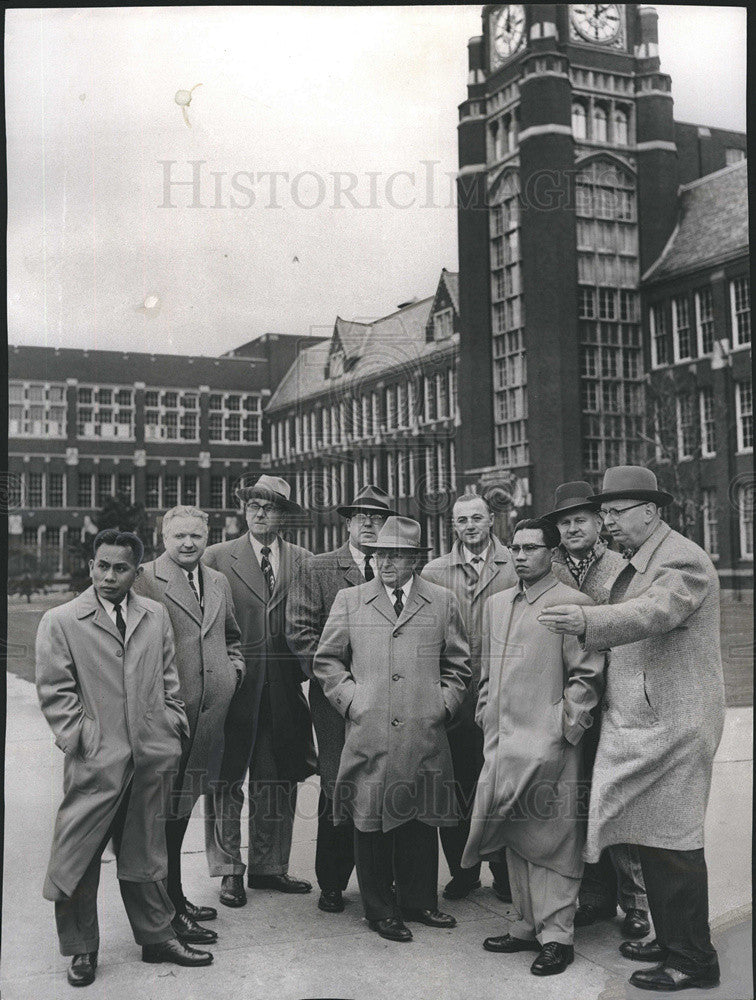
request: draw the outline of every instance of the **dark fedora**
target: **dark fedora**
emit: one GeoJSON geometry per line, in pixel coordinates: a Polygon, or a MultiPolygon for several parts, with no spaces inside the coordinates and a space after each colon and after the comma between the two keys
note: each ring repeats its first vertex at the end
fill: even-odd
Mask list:
{"type": "Polygon", "coordinates": [[[369,484],[359,492],[351,504],[338,507],[337,511],[341,516],[350,517],[359,511],[370,512],[383,515],[387,517],[398,513],[389,506],[389,495],[379,487],[369,484]]]}
{"type": "Polygon", "coordinates": [[[659,490],[655,474],[648,468],[637,466],[618,466],[607,469],[604,475],[601,491],[591,498],[598,503],[620,499],[631,499],[652,502],[661,507],[669,505],[674,499],[672,495],[664,491],[659,490]]]}
{"type": "Polygon", "coordinates": [[[298,512],[303,509],[295,502],[291,500],[291,485],[279,477],[262,474],[254,485],[241,487],[234,492],[241,505],[245,505],[250,498],[257,497],[275,502],[283,510],[289,512],[298,512]]]}
{"type": "Polygon", "coordinates": [[[555,505],[553,510],[543,515],[543,518],[556,522],[563,514],[580,509],[588,509],[598,514],[599,503],[593,499],[593,490],[589,483],[582,481],[575,481],[562,484],[558,486],[555,492],[555,505]]]}
{"type": "Polygon", "coordinates": [[[364,548],[377,549],[410,549],[418,552],[430,550],[431,546],[420,545],[421,533],[420,523],[410,518],[396,515],[389,516],[380,530],[374,543],[363,543],[364,548]]]}

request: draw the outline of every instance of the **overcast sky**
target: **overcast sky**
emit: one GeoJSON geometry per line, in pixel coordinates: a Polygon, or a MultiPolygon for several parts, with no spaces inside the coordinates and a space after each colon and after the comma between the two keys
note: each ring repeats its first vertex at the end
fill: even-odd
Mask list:
{"type": "MultiPolygon", "coordinates": [[[[6,11],[5,67],[8,173],[8,299],[10,343],[218,355],[266,331],[330,334],[335,316],[367,320],[388,313],[401,301],[433,294],[441,268],[457,269],[456,214],[451,198],[456,161],[457,105],[466,97],[467,39],[480,32],[480,5],[419,7],[129,8],[6,11]],[[196,177],[197,187],[170,184],[196,177]]],[[[746,128],[746,20],[744,8],[658,6],[662,70],[672,75],[676,119],[738,130],[746,128]]]]}

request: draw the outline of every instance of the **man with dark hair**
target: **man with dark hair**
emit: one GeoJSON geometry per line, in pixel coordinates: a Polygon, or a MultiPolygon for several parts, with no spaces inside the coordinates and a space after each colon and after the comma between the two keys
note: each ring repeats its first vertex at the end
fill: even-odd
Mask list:
{"type": "Polygon", "coordinates": [[[578,817],[581,752],[580,741],[592,722],[591,711],[599,697],[603,681],[604,655],[584,653],[574,637],[556,637],[538,623],[537,614],[542,609],[568,599],[590,606],[590,598],[559,583],[551,571],[551,562],[560,537],[555,525],[540,518],[518,522],[511,547],[519,584],[490,598],[485,607],[483,630],[484,641],[477,719],[484,731],[484,761],[473,810],[470,836],[462,861],[466,868],[505,848],[516,919],[508,934],[484,940],[486,950],[498,952],[539,951],[530,972],[543,976],[561,973],[573,959],[573,923],[583,866],[584,825],[578,817]]]}
{"type": "Polygon", "coordinates": [[[114,842],[121,895],[144,962],[171,962],[188,967],[212,963],[212,953],[192,949],[178,940],[170,923],[175,913],[163,883],[167,875],[165,824],[171,786],[181,755],[182,741],[189,733],[175,666],[173,636],[169,616],[160,604],[132,593],[132,585],[141,572],[142,543],[136,535],[109,528],[96,537],[89,566],[93,585],[73,601],[45,612],[38,629],[36,647],[36,682],[41,708],[65,757],[63,800],[57,814],[51,856],[44,887],[44,897],[54,901],[61,954],[73,956],[67,978],[73,986],[85,986],[94,981],[99,949],[97,902],[101,856],[110,838],[114,842]]]}
{"type": "MultiPolygon", "coordinates": [[[[462,707],[446,729],[452,757],[460,819],[456,826],[440,827],[440,839],[452,878],[442,894],[448,899],[463,898],[480,885],[480,863],[467,870],[461,867],[461,859],[470,830],[470,817],[477,782],[483,763],[483,735],[475,720],[479,684],[483,610],[489,597],[516,584],[517,579],[508,550],[493,533],[493,515],[486,500],[476,493],[466,493],[454,503],[452,523],[457,537],[451,552],[429,562],[422,571],[422,577],[451,591],[458,600],[470,644],[472,677],[462,707]]],[[[507,902],[511,901],[506,862],[503,858],[489,861],[494,880],[494,892],[507,902]]]]}

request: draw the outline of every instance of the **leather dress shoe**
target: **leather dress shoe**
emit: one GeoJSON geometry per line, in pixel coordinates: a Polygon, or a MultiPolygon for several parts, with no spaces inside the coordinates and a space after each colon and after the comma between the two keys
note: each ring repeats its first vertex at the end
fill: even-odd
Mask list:
{"type": "Polygon", "coordinates": [[[345,904],[341,890],[322,890],[317,904],[319,909],[325,912],[332,913],[344,912],[345,904]]]}
{"type": "Polygon", "coordinates": [[[287,874],[276,874],[274,875],[251,875],[248,880],[248,887],[256,889],[268,889],[290,894],[302,894],[309,893],[312,889],[312,884],[305,880],[299,880],[292,878],[287,874]]]}
{"type": "Polygon", "coordinates": [[[70,985],[83,987],[91,984],[95,979],[95,974],[97,965],[98,955],[97,951],[86,953],[74,955],[67,973],[67,978],[70,985]]]}
{"type": "Polygon", "coordinates": [[[634,986],[641,989],[672,992],[690,988],[709,988],[718,986],[720,982],[720,971],[718,961],[715,960],[713,964],[707,968],[696,973],[685,973],[673,968],[665,967],[663,963],[650,969],[639,970],[633,973],[629,981],[634,986]]]}
{"type": "Polygon", "coordinates": [[[629,909],[626,914],[623,920],[621,929],[623,934],[629,938],[638,939],[645,937],[650,931],[650,925],[647,912],[637,909],[629,909]]]}
{"type": "Polygon", "coordinates": [[[636,961],[645,962],[663,962],[667,956],[667,949],[662,947],[655,939],[649,942],[625,941],[619,946],[619,950],[623,957],[636,961]]]}
{"type": "Polygon", "coordinates": [[[245,905],[247,901],[247,896],[244,887],[242,875],[236,874],[223,876],[221,884],[220,895],[220,902],[225,905],[231,907],[241,907],[245,905]]]}
{"type": "Polygon", "coordinates": [[[531,965],[530,973],[540,976],[561,974],[574,959],[574,946],[553,942],[547,942],[542,947],[538,956],[531,965]]]}
{"type": "Polygon", "coordinates": [[[177,937],[181,942],[207,945],[215,943],[219,937],[215,931],[203,927],[185,913],[177,913],[171,921],[171,925],[177,937]]]}
{"type": "Polygon", "coordinates": [[[195,921],[202,922],[210,921],[217,918],[217,909],[207,906],[196,906],[185,899],[184,904],[184,912],[195,921]]]}
{"type": "Polygon", "coordinates": [[[472,879],[461,876],[454,876],[447,884],[443,891],[443,898],[454,900],[465,898],[474,890],[480,888],[481,884],[480,879],[472,879]]]}
{"type": "Polygon", "coordinates": [[[412,933],[399,918],[393,916],[384,919],[368,921],[369,927],[385,939],[398,942],[410,942],[413,938],[412,933]]]}
{"type": "Polygon", "coordinates": [[[182,966],[193,967],[210,965],[213,961],[212,953],[195,949],[183,943],[175,938],[156,944],[144,945],[142,949],[142,962],[157,963],[168,962],[182,966]]]}
{"type": "Polygon", "coordinates": [[[574,926],[579,927],[588,926],[602,920],[612,920],[616,915],[616,905],[612,907],[600,907],[589,904],[583,904],[578,906],[574,919],[574,926]]]}
{"type": "Polygon", "coordinates": [[[402,911],[403,919],[410,921],[423,923],[424,925],[437,928],[451,928],[456,927],[457,921],[452,915],[441,912],[437,910],[425,909],[406,909],[402,911]]]}
{"type": "Polygon", "coordinates": [[[511,889],[509,885],[503,884],[494,880],[492,887],[495,894],[501,901],[511,904],[512,900],[511,889]]]}
{"type": "Polygon", "coordinates": [[[488,937],[484,940],[483,947],[486,951],[501,953],[514,953],[524,951],[540,951],[540,945],[535,939],[531,940],[519,939],[508,933],[501,936],[488,937]]]}

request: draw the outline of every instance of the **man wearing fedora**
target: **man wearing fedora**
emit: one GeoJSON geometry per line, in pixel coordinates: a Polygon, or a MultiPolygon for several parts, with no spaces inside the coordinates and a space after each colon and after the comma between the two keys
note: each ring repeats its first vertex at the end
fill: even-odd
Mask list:
{"type": "Polygon", "coordinates": [[[417,576],[416,569],[421,551],[419,523],[406,517],[389,516],[370,547],[375,551],[376,578],[337,593],[314,660],[313,670],[331,704],[346,720],[345,743],[334,788],[334,817],[337,824],[351,819],[355,829],[354,841],[357,876],[369,926],[387,940],[409,942],[413,937],[403,920],[415,920],[432,927],[455,927],[454,918],[437,910],[438,842],[436,827],[457,823],[452,762],[445,726],[461,707],[470,676],[469,649],[457,600],[450,592],[417,576]]]}
{"type": "MultiPolygon", "coordinates": [[[[457,537],[450,553],[429,562],[422,571],[423,578],[451,590],[459,602],[470,645],[472,677],[462,707],[447,729],[454,770],[458,804],[461,816],[457,826],[440,828],[440,839],[452,878],[443,891],[444,897],[450,899],[463,898],[480,886],[480,863],[463,870],[460,863],[470,828],[470,817],[477,782],[483,763],[483,734],[475,719],[480,673],[483,608],[489,597],[516,584],[517,578],[507,549],[492,532],[494,518],[486,500],[476,493],[469,492],[458,498],[453,507],[452,523],[457,537]]],[[[511,899],[506,860],[490,861],[495,892],[508,903],[511,899]]]]}
{"type": "Polygon", "coordinates": [[[539,619],[554,631],[578,636],[586,649],[611,649],[601,733],[594,769],[585,859],[596,862],[603,847],[619,843],[637,844],[656,937],[651,943],[625,942],[620,949],[625,958],[659,964],[632,974],[630,984],[642,989],[665,991],[717,986],[720,976],[717,955],[712,945],[708,917],[708,888],[704,846],[704,822],[714,759],[724,725],[724,689],[720,650],[719,582],[715,568],[703,549],[662,522],[660,510],[674,499],[658,489],[655,474],[644,467],[624,466],[607,469],[600,494],[596,494],[606,527],[626,556],[625,564],[611,583],[608,606],[582,607],[566,604],[544,610],[539,619]]]}
{"type": "MultiPolygon", "coordinates": [[[[602,522],[598,503],[591,499],[593,490],[588,482],[579,481],[561,484],[556,490],[554,510],[543,516],[558,527],[561,540],[552,560],[552,572],[559,581],[589,595],[597,605],[608,601],[607,584],[625,564],[622,556],[610,549],[600,536],[602,522]]],[[[604,850],[598,863],[586,864],[580,889],[579,906],[575,916],[575,926],[587,926],[599,920],[615,918],[618,900],[625,915],[621,929],[627,937],[642,938],[648,934],[650,927],[647,916],[648,905],[639,857],[635,846],[618,844],[604,850]]],[[[583,757],[586,781],[590,782],[600,731],[602,706],[599,701],[592,711],[593,723],[583,739],[583,757]]]]}
{"type": "Polygon", "coordinates": [[[354,834],[351,822],[335,825],[333,821],[333,791],[343,747],[345,723],[341,715],[331,706],[313,672],[313,662],[323,630],[338,592],[374,579],[375,573],[374,551],[366,546],[374,544],[387,516],[397,513],[390,508],[388,495],[377,486],[367,485],[350,504],[336,509],[345,520],[349,539],[338,549],[311,557],[304,565],[290,591],[287,607],[286,635],[289,646],[298,657],[303,672],[312,679],[309,689],[310,708],[318,746],[318,768],[321,783],[319,803],[315,866],[316,875],[321,892],[318,905],[324,912],[342,912],[344,907],[343,895],[354,867],[354,834]]]}
{"type": "Polygon", "coordinates": [[[287,512],[301,510],[290,498],[290,485],[278,477],[262,474],[254,485],[235,491],[250,530],[238,538],[206,548],[203,563],[225,574],[231,588],[246,667],[246,677],[232,699],[226,719],[224,735],[225,744],[218,782],[213,793],[206,796],[206,850],[211,875],[222,876],[220,902],[234,908],[246,904],[244,881],[245,866],[241,858],[241,817],[244,775],[249,767],[249,846],[248,887],[303,894],[312,890],[309,882],[289,877],[288,868],[298,783],[315,772],[315,756],[310,715],[302,684],[306,679],[285,641],[284,626],[287,595],[292,581],[310,552],[281,538],[287,512]]]}

